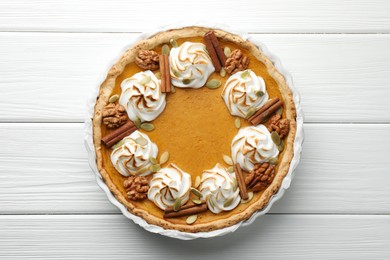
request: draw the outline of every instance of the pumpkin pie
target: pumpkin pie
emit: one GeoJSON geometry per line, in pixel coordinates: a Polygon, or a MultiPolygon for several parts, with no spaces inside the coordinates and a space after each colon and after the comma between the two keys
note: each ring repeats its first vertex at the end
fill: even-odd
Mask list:
{"type": "Polygon", "coordinates": [[[267,205],[272,195],[278,191],[284,178],[287,174],[294,154],[293,149],[296,132],[296,110],[291,91],[283,76],[257,46],[239,36],[222,30],[200,27],[185,27],[161,32],[138,42],[128,49],[109,71],[105,80],[101,85],[94,109],[93,126],[93,139],[98,169],[104,181],[119,202],[125,206],[129,212],[144,219],[149,223],[163,228],[187,232],[205,232],[225,228],[247,219],[267,205]]]}

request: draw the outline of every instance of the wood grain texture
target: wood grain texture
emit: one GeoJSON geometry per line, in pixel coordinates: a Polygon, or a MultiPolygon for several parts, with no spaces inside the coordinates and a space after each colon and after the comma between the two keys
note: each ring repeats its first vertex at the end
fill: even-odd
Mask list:
{"type": "Polygon", "coordinates": [[[351,2],[347,0],[324,0],[308,2],[304,0],[290,1],[286,0],[266,1],[241,1],[227,0],[222,2],[204,0],[181,2],[172,0],[162,1],[153,0],[135,1],[120,0],[106,1],[89,0],[80,2],[76,0],[62,1],[58,0],[54,1],[46,0],[36,1],[20,0],[0,1],[0,31],[56,31],[79,32],[136,32],[182,21],[193,21],[206,20],[211,23],[218,23],[229,24],[232,28],[241,29],[251,32],[280,33],[319,33],[362,32],[379,33],[390,32],[390,3],[386,1],[376,0],[371,1],[361,0],[351,2]]]}
{"type": "MultiPolygon", "coordinates": [[[[291,186],[282,199],[273,206],[271,213],[289,213],[308,214],[312,213],[339,214],[390,214],[390,176],[388,172],[390,168],[390,134],[390,125],[345,124],[305,124],[306,135],[302,160],[291,186]]],[[[86,153],[82,143],[83,135],[83,124],[8,124],[2,123],[0,127],[0,138],[2,146],[0,153],[0,214],[23,214],[118,213],[117,209],[109,203],[103,191],[97,186],[94,175],[88,166],[86,153]]]]}
{"type": "Polygon", "coordinates": [[[0,150],[0,193],[4,194],[0,201],[0,214],[8,214],[13,212],[21,214],[54,214],[63,213],[120,212],[108,200],[105,194],[97,185],[94,174],[88,164],[86,151],[83,142],[83,124],[0,124],[0,138],[3,149],[0,150]]]}
{"type": "MultiPolygon", "coordinates": [[[[86,34],[40,33],[0,33],[1,46],[0,51],[0,71],[2,71],[0,79],[0,88],[3,92],[0,96],[0,122],[83,122],[85,117],[85,105],[93,87],[97,85],[106,73],[108,65],[116,59],[124,46],[135,39],[140,34],[100,34],[90,33],[86,34]]],[[[390,65],[390,53],[387,48],[390,44],[390,35],[257,35],[252,37],[263,42],[280,57],[283,63],[292,73],[296,87],[301,94],[301,99],[307,122],[390,122],[390,108],[387,104],[386,97],[390,96],[390,74],[388,73],[390,65]]]]}
{"type": "Polygon", "coordinates": [[[235,232],[222,237],[189,241],[181,241],[146,232],[120,215],[91,215],[89,216],[0,216],[0,228],[2,232],[0,239],[0,256],[9,259],[41,258],[60,259],[145,259],[216,259],[236,259],[244,257],[246,259],[259,259],[259,257],[269,259],[363,259],[386,259],[390,254],[389,242],[390,238],[390,216],[354,216],[288,215],[268,215],[254,222],[250,227],[242,228],[235,232]]]}
{"type": "Polygon", "coordinates": [[[387,100],[390,95],[390,2],[381,0],[260,1],[187,1],[69,0],[6,0],[0,2],[0,259],[238,259],[390,259],[390,107],[387,100]],[[302,160],[291,186],[282,199],[274,205],[270,213],[254,222],[250,227],[240,229],[233,234],[208,240],[180,241],[149,233],[122,216],[96,184],[95,177],[88,165],[83,142],[83,122],[85,117],[86,101],[92,89],[106,72],[108,64],[114,62],[124,47],[142,32],[161,26],[182,21],[189,23],[203,19],[210,23],[228,24],[234,29],[250,32],[280,58],[293,75],[295,84],[301,95],[302,104],[306,115],[305,140],[302,160]]]}

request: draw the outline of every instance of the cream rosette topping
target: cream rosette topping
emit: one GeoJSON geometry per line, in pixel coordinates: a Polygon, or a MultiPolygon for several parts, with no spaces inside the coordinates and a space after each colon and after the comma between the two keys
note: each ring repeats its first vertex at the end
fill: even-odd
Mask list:
{"type": "Polygon", "coordinates": [[[158,153],[157,145],[152,142],[151,141],[148,136],[138,131],[136,131],[123,139],[123,144],[113,150],[111,154],[111,161],[115,168],[121,175],[126,176],[137,175],[144,176],[150,174],[151,172],[149,168],[152,164],[151,165],[150,158],[152,157],[156,158],[158,153]]]}
{"type": "Polygon", "coordinates": [[[275,143],[272,141],[270,133],[265,126],[260,124],[260,125],[241,128],[237,134],[233,139],[231,146],[232,158],[234,163],[238,163],[242,169],[249,172],[249,171],[253,170],[255,164],[266,162],[273,158],[278,157],[279,151],[275,143]]]}
{"type": "Polygon", "coordinates": [[[236,73],[229,77],[225,84],[222,94],[224,100],[227,107],[232,115],[239,116],[244,118],[247,116],[249,109],[254,108],[256,111],[266,103],[268,99],[268,95],[265,84],[264,80],[260,77],[255,74],[252,70],[244,70],[236,73]]]}
{"type": "Polygon", "coordinates": [[[130,78],[125,79],[121,84],[122,93],[120,97],[119,102],[126,110],[129,118],[134,122],[137,117],[142,121],[153,121],[158,115],[162,113],[166,105],[165,94],[161,93],[160,80],[157,79],[153,72],[149,70],[141,72],[135,74],[130,78]]]}
{"type": "Polygon", "coordinates": [[[199,188],[203,199],[206,199],[209,210],[216,214],[217,214],[223,211],[228,211],[232,210],[240,203],[241,199],[239,194],[239,190],[236,179],[234,173],[228,173],[224,167],[222,167],[218,162],[213,169],[204,171],[201,178],[201,184],[199,188]]]}
{"type": "Polygon", "coordinates": [[[177,47],[171,49],[169,57],[170,69],[171,78],[173,85],[182,88],[200,88],[204,86],[209,76],[213,73],[215,69],[213,65],[210,57],[206,49],[205,45],[201,43],[186,42],[181,45],[177,47]]]}
{"type": "Polygon", "coordinates": [[[148,199],[154,202],[160,209],[164,210],[168,207],[173,206],[177,198],[181,198],[181,204],[186,203],[189,199],[191,184],[191,176],[187,173],[182,170],[174,164],[170,163],[167,167],[161,169],[156,173],[154,174],[152,179],[149,184],[148,199]]]}

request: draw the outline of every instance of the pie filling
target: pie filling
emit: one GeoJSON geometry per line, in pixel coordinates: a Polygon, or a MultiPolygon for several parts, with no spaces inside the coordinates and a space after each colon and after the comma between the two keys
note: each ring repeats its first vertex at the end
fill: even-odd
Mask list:
{"type": "Polygon", "coordinates": [[[139,50],[136,60],[127,64],[122,73],[116,78],[114,87],[103,112],[103,120],[100,127],[102,138],[101,152],[102,158],[102,166],[108,174],[111,181],[128,202],[138,209],[144,210],[148,215],[163,219],[173,224],[196,225],[224,219],[244,211],[259,199],[274,179],[279,169],[279,163],[285,154],[285,144],[291,122],[286,117],[283,97],[276,81],[270,74],[265,65],[246,49],[234,42],[218,39],[212,31],[202,36],[173,39],[152,49],[139,50]]]}

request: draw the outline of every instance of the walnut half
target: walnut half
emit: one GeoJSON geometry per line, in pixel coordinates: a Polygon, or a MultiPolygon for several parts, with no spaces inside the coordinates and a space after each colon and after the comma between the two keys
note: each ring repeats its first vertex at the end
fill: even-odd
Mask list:
{"type": "Polygon", "coordinates": [[[243,71],[244,70],[248,67],[250,59],[247,56],[243,55],[242,51],[238,49],[235,49],[231,54],[229,58],[227,59],[224,67],[227,73],[228,72],[229,74],[233,74],[239,71],[243,71]]]}
{"type": "Polygon", "coordinates": [[[276,114],[269,119],[265,125],[270,132],[275,131],[279,134],[280,138],[283,138],[288,134],[289,130],[289,123],[290,123],[289,119],[282,119],[280,115],[276,114]]]}
{"type": "Polygon", "coordinates": [[[271,184],[274,178],[275,172],[275,166],[271,164],[264,162],[266,163],[256,164],[253,170],[249,172],[250,173],[246,176],[245,181],[246,185],[254,191],[254,192],[261,191],[267,188],[267,186],[271,184]]]}
{"type": "Polygon", "coordinates": [[[126,179],[125,179],[123,184],[126,191],[129,199],[132,200],[141,200],[146,199],[149,188],[149,186],[147,178],[143,176],[130,176],[126,179]]]}
{"type": "Polygon", "coordinates": [[[116,128],[125,124],[127,120],[127,116],[124,107],[118,104],[113,103],[109,103],[103,110],[102,114],[103,120],[103,124],[107,126],[109,128],[116,128]]]}
{"type": "Polygon", "coordinates": [[[158,53],[152,50],[140,50],[135,60],[135,63],[141,68],[145,70],[157,70],[159,67],[159,57],[158,53]]]}

